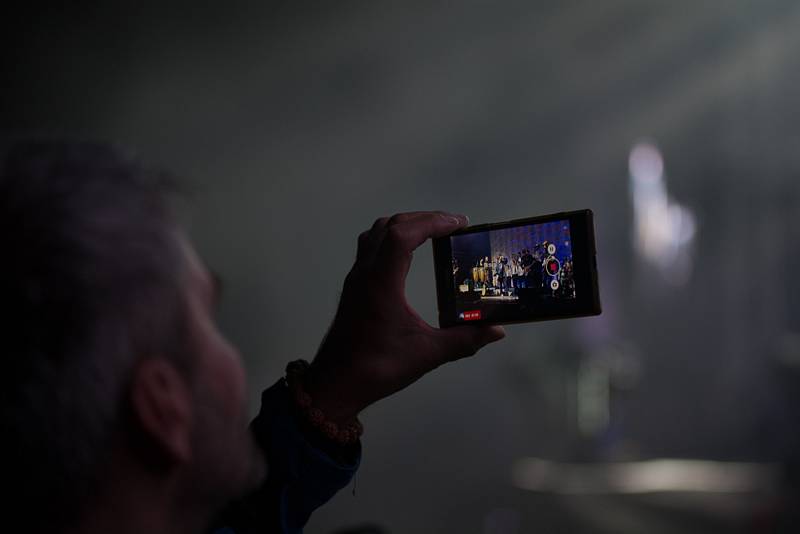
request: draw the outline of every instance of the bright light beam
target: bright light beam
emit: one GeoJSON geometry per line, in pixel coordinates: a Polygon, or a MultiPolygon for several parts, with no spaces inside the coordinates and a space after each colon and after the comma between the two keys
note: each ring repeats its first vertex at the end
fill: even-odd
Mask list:
{"type": "Polygon", "coordinates": [[[524,458],[515,463],[512,472],[512,479],[515,486],[524,490],[567,495],[636,494],[666,492],[743,493],[774,492],[778,487],[780,476],[779,466],[771,464],[680,459],[657,459],[633,462],[593,463],[559,463],[537,458],[524,458]]]}

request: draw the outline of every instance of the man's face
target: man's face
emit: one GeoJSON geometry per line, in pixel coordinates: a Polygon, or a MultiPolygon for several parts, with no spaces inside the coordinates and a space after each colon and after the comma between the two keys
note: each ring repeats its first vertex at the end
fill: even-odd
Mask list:
{"type": "Polygon", "coordinates": [[[215,324],[214,315],[220,299],[220,283],[204,266],[187,240],[182,238],[185,244],[187,263],[187,278],[188,324],[192,366],[191,376],[196,416],[191,484],[194,491],[211,492],[206,496],[226,500],[252,489],[262,480],[265,473],[264,461],[248,428],[246,378],[239,353],[225,338],[215,324]]]}

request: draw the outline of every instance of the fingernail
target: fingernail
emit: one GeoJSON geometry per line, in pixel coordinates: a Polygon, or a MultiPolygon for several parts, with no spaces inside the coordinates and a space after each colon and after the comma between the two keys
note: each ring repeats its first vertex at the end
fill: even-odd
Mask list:
{"type": "Polygon", "coordinates": [[[454,224],[459,225],[462,223],[462,220],[457,217],[453,216],[449,216],[451,217],[448,217],[449,221],[454,224]]]}

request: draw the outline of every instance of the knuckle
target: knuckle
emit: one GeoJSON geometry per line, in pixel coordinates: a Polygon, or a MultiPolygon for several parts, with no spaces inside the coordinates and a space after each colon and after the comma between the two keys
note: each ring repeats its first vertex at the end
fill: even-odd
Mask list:
{"type": "Polygon", "coordinates": [[[374,221],[372,228],[375,229],[380,227],[383,226],[388,223],[389,219],[388,217],[380,217],[374,221]]]}
{"type": "Polygon", "coordinates": [[[397,245],[403,242],[403,232],[396,226],[390,226],[387,231],[385,238],[389,245],[397,245]]]}

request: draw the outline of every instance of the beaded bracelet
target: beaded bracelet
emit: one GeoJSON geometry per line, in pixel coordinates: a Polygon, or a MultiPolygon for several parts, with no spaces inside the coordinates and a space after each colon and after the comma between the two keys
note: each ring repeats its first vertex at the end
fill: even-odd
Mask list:
{"type": "Polygon", "coordinates": [[[327,419],[324,413],[318,408],[313,406],[311,397],[304,389],[302,379],[311,364],[303,359],[290,362],[286,368],[286,382],[296,404],[307,421],[329,439],[341,445],[356,443],[363,433],[363,426],[357,418],[343,426],[327,419]]]}

